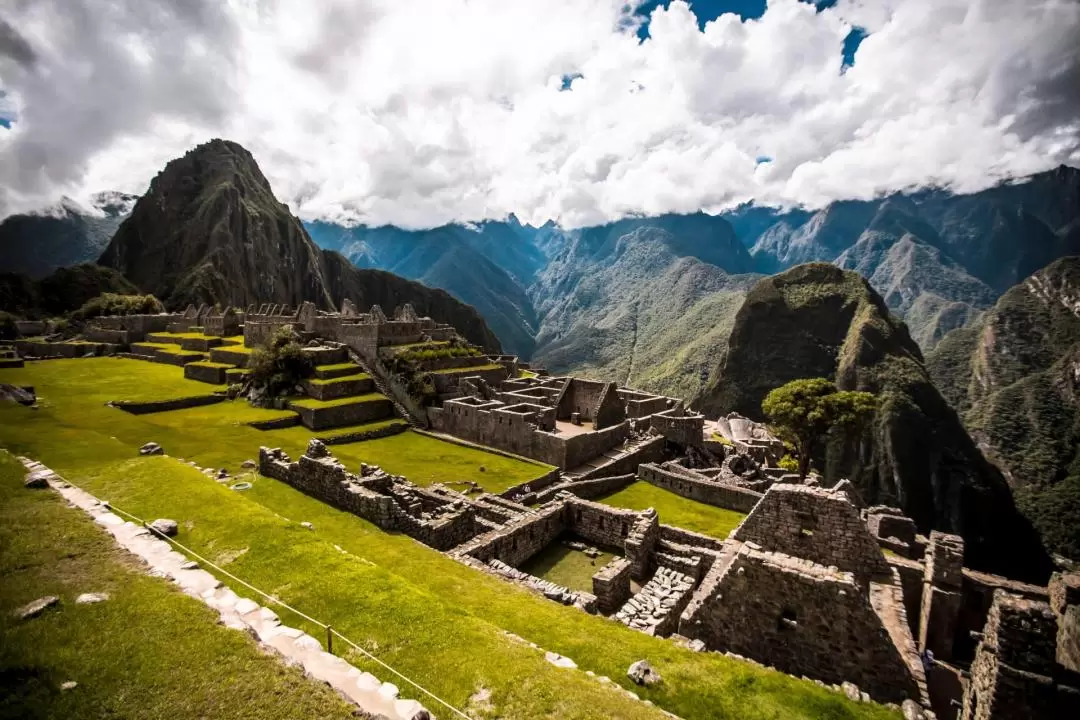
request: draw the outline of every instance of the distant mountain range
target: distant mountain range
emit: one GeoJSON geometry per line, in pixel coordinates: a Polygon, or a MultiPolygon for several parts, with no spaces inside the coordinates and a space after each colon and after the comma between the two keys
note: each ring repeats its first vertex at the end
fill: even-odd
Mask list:
{"type": "MultiPolygon", "coordinates": [[[[1080,170],[1064,167],[962,197],[938,190],[896,195],[879,200],[835,202],[816,212],[746,206],[716,217],[702,214],[629,219],[598,227],[567,231],[550,224],[535,229],[515,219],[414,231],[391,227],[344,227],[317,221],[303,226],[320,247],[338,252],[358,267],[385,270],[442,290],[477,309],[505,348],[554,371],[582,371],[612,377],[653,390],[695,395],[709,382],[741,298],[754,279],[804,262],[823,261],[860,272],[882,294],[890,311],[904,320],[918,345],[928,353],[949,331],[975,322],[1010,287],[1057,258],[1080,253],[1080,170]]],[[[132,197],[113,194],[84,209],[67,202],[40,214],[8,217],[0,226],[0,253],[8,268],[39,278],[57,267],[95,259],[130,207],[132,197]]],[[[200,226],[190,241],[202,253],[212,228],[200,226]]],[[[196,284],[216,282],[207,267],[196,284]]]]}
{"type": "Polygon", "coordinates": [[[60,268],[97,260],[121,223],[133,209],[137,196],[114,192],[104,192],[94,195],[88,207],[66,197],[53,206],[33,213],[9,216],[0,223],[0,267],[9,272],[18,272],[37,280],[60,268]]]}
{"type": "Polygon", "coordinates": [[[494,351],[505,348],[555,372],[575,372],[678,395],[711,412],[734,410],[757,417],[764,392],[793,377],[830,376],[842,387],[871,389],[884,400],[874,427],[858,442],[834,442],[820,460],[830,478],[849,477],[871,501],[900,504],[924,527],[954,528],[968,536],[978,565],[1002,568],[1000,537],[1036,547],[1030,519],[1053,549],[1079,554],[1080,486],[1077,482],[1080,284],[1076,258],[1080,253],[1080,171],[1065,167],[969,196],[928,191],[863,202],[837,202],[815,212],[744,207],[717,217],[702,213],[630,219],[578,230],[523,225],[515,219],[418,231],[303,223],[278,201],[251,154],[237,144],[216,139],[167,164],[143,197],[101,196],[90,209],[66,201],[48,212],[7,218],[0,226],[0,246],[12,272],[0,274],[0,309],[39,315],[65,311],[73,301],[104,289],[151,292],[173,308],[192,303],[314,302],[327,309],[347,298],[388,309],[408,301],[420,312],[455,325],[472,341],[494,351]],[[1016,513],[1008,486],[1015,486],[1026,520],[1016,513]],[[96,257],[98,264],[54,269],[96,257]]]}

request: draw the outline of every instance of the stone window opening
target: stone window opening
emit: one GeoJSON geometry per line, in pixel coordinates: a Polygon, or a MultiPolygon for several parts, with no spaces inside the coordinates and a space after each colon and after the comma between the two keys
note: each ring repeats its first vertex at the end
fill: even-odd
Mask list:
{"type": "Polygon", "coordinates": [[[797,615],[795,611],[791,609],[784,609],[781,614],[778,623],[779,630],[796,630],[798,626],[797,615]]]}

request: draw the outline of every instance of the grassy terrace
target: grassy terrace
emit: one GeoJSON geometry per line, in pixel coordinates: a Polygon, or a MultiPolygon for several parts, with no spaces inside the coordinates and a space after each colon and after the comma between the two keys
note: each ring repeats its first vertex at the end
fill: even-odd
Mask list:
{"type": "Polygon", "coordinates": [[[370,375],[363,372],[357,372],[356,374],[348,375],[325,379],[312,378],[307,381],[314,385],[330,385],[338,383],[356,381],[370,379],[370,375]]]}
{"type": "Polygon", "coordinates": [[[450,345],[449,341],[428,341],[426,342],[421,342],[398,345],[388,346],[381,348],[393,354],[410,351],[428,349],[436,349],[450,345]]]}
{"type": "Polygon", "coordinates": [[[346,397],[328,400],[318,400],[314,398],[305,397],[290,401],[290,404],[299,407],[309,409],[320,409],[365,403],[388,399],[380,393],[374,392],[366,394],[346,397]]]}
{"type": "Polygon", "coordinates": [[[497,363],[486,363],[488,364],[456,368],[451,368],[439,370],[427,371],[431,374],[455,374],[491,370],[497,370],[504,367],[497,363]]]}
{"type": "Polygon", "coordinates": [[[323,365],[319,365],[315,367],[315,371],[330,372],[350,369],[354,369],[359,372],[361,367],[351,362],[346,362],[342,363],[323,365]]]}
{"type": "MultiPolygon", "coordinates": [[[[183,379],[180,368],[110,358],[40,362],[23,369],[0,369],[0,382],[35,385],[44,400],[38,411],[11,404],[0,406],[0,446],[41,459],[70,480],[142,518],[172,517],[181,523],[179,540],[241,577],[326,622],[475,717],[660,718],[655,709],[607,689],[581,671],[590,670],[627,687],[626,667],[646,657],[665,678],[658,687],[632,689],[661,707],[686,718],[899,718],[883,707],[849,702],[840,694],[713,653],[696,653],[555,603],[460,564],[404,536],[387,533],[272,480],[258,477],[249,492],[234,492],[171,457],[138,457],[137,448],[149,439],[161,443],[170,455],[196,459],[202,466],[236,468],[262,444],[274,444],[299,454],[311,432],[259,431],[232,423],[156,425],[148,421],[168,414],[134,416],[104,405],[110,399],[149,399],[205,393],[207,385],[183,379]],[[576,660],[581,670],[555,669],[536,650],[507,638],[506,630],[576,660]],[[492,710],[482,711],[469,700],[481,688],[491,691],[492,710]],[[301,521],[313,522],[314,530],[300,528],[301,521]]],[[[334,452],[351,466],[362,458],[420,481],[434,447],[448,444],[410,431],[389,438],[335,447],[334,452]],[[413,465],[413,471],[392,467],[392,461],[413,465]]],[[[216,682],[247,698],[249,687],[224,664],[171,663],[172,677],[192,694],[211,692],[216,682]],[[199,667],[210,667],[214,680],[200,680],[199,667]]],[[[250,717],[321,717],[320,710],[261,712],[253,706],[250,717]]],[[[154,687],[135,663],[126,669],[143,690],[154,687]]],[[[22,638],[8,652],[35,652],[34,638],[22,638]]],[[[88,642],[97,647],[105,641],[82,624],[88,642]]],[[[474,450],[483,456],[488,474],[498,456],[474,450]]],[[[201,713],[202,717],[230,717],[221,709],[201,713]]],[[[201,409],[209,413],[231,407],[224,403],[201,409]]],[[[298,619],[284,616],[286,623],[304,626],[298,619]]],[[[181,707],[179,716],[200,716],[181,707]]]]}
{"type": "Polygon", "coordinates": [[[286,668],[244,635],[217,625],[217,614],[163,580],[150,577],[81,511],[69,508],[54,491],[22,489],[23,467],[10,455],[0,451],[0,592],[0,671],[6,688],[0,703],[0,717],[89,719],[93,718],[210,717],[223,719],[321,717],[352,718],[352,708],[324,685],[306,679],[299,669],[286,668]],[[11,615],[14,609],[47,593],[61,597],[61,607],[32,620],[19,622],[11,615]],[[110,597],[104,603],[77,605],[74,598],[85,592],[106,592],[110,597]],[[59,686],[70,679],[78,683],[74,690],[61,691],[59,686]]]}
{"type": "Polygon", "coordinates": [[[617,507],[635,510],[641,510],[651,507],[656,509],[662,523],[681,527],[685,529],[723,539],[741,522],[745,515],[737,512],[716,507],[685,498],[672,492],[643,481],[636,481],[625,488],[597,501],[617,507]]]}
{"type": "Polygon", "coordinates": [[[177,355],[195,355],[206,356],[206,352],[200,351],[182,350],[178,344],[154,342],[140,342],[131,344],[132,349],[152,349],[158,352],[177,355]]]}
{"type": "Polygon", "coordinates": [[[219,368],[226,368],[230,369],[234,367],[234,366],[228,363],[222,363],[210,361],[197,361],[189,364],[200,367],[219,368]]]}

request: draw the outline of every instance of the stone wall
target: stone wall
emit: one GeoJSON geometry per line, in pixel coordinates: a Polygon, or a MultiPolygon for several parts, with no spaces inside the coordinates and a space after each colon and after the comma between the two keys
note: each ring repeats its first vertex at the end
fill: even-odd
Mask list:
{"type": "Polygon", "coordinates": [[[880,549],[856,510],[844,493],[811,486],[789,485],[773,485],[748,516],[732,533],[731,537],[743,542],[753,542],[765,549],[811,560],[824,566],[835,566],[842,571],[852,572],[860,583],[873,576],[891,576],[891,570],[880,549]]]}
{"type": "Polygon", "coordinates": [[[222,364],[214,363],[195,362],[184,365],[184,378],[216,385],[221,385],[226,383],[226,371],[229,367],[222,364]]]}
{"type": "Polygon", "coordinates": [[[562,438],[556,437],[564,445],[564,454],[563,463],[559,466],[565,469],[573,469],[591,460],[622,443],[629,436],[629,425],[626,421],[616,425],[592,432],[562,438]]]}
{"type": "Polygon", "coordinates": [[[631,595],[631,563],[624,558],[617,557],[592,576],[593,594],[596,598],[597,608],[605,614],[616,612],[631,595]]]}
{"type": "Polygon", "coordinates": [[[639,519],[640,514],[634,511],[616,508],[582,499],[566,493],[559,498],[565,502],[568,516],[567,525],[575,534],[599,546],[622,549],[632,529],[639,519]]]}
{"type": "Polygon", "coordinates": [[[1080,572],[1062,573],[1054,573],[1049,586],[1050,605],[1057,617],[1058,624],[1057,655],[1057,662],[1071,672],[1080,673],[1080,572]]]}
{"type": "MultiPolygon", "coordinates": [[[[468,503],[447,502],[438,516],[430,518],[414,515],[420,508],[402,508],[393,495],[379,490],[401,485],[405,494],[421,491],[412,485],[384,475],[372,478],[362,478],[347,472],[341,464],[328,454],[319,457],[301,456],[298,462],[293,462],[279,449],[263,448],[259,452],[259,474],[277,479],[340,510],[352,513],[386,530],[398,530],[438,550],[450,550],[476,534],[475,511],[468,503]]],[[[309,454],[312,446],[321,449],[322,443],[313,440],[309,447],[309,454]]]]}
{"type": "Polygon", "coordinates": [[[616,619],[633,628],[657,637],[666,637],[677,629],[680,616],[691,599],[695,583],[695,579],[676,570],[666,567],[659,567],[651,579],[642,587],[641,591],[628,600],[617,612],[616,619]]]}
{"type": "Polygon", "coordinates": [[[694,477],[674,472],[648,462],[638,467],[638,475],[642,480],[687,498],[713,506],[748,514],[762,498],[762,493],[731,485],[719,483],[702,476],[694,477]]]}
{"type": "Polygon", "coordinates": [[[905,698],[920,699],[917,681],[852,573],[833,570],[819,564],[778,553],[764,552],[747,544],[716,565],[702,584],[681,619],[679,633],[703,641],[708,649],[731,652],[749,657],[796,676],[806,675],[831,685],[851,681],[880,702],[902,702],[905,698]]]}
{"type": "Polygon", "coordinates": [[[670,441],[682,446],[701,446],[703,443],[704,415],[690,415],[680,409],[676,408],[652,415],[649,421],[652,428],[670,441]]]}
{"type": "Polygon", "coordinates": [[[623,545],[624,555],[631,563],[631,576],[636,580],[641,581],[649,577],[655,566],[654,553],[660,538],[660,524],[655,510],[651,508],[640,512],[623,545]]]}
{"type": "Polygon", "coordinates": [[[591,613],[595,613],[597,609],[597,597],[589,593],[579,591],[575,591],[521,571],[494,558],[488,563],[488,567],[496,574],[506,579],[543,595],[547,598],[565,605],[572,605],[591,613]]]}
{"type": "Polygon", "coordinates": [[[170,400],[141,402],[131,401],[116,401],[111,403],[112,406],[136,415],[168,411],[202,406],[219,403],[226,400],[226,396],[219,394],[208,394],[170,400]]]}
{"type": "Polygon", "coordinates": [[[999,590],[995,595],[983,636],[976,652],[961,714],[962,720],[1010,720],[1014,718],[1028,718],[1044,720],[1062,720],[1080,717],[1080,692],[1073,686],[1061,684],[1056,676],[1059,672],[1055,662],[1057,627],[1055,615],[1047,603],[1022,598],[999,590]]]}
{"type": "Polygon", "coordinates": [[[962,588],[962,572],[964,545],[962,537],[932,530],[930,537],[930,543],[925,554],[923,588],[919,626],[919,650],[931,650],[935,657],[945,660],[952,659],[956,626],[963,601],[962,588]]]}
{"type": "Polygon", "coordinates": [[[577,378],[569,378],[556,403],[557,414],[558,420],[570,420],[573,413],[577,413],[583,422],[590,422],[595,420],[597,407],[602,396],[608,388],[608,383],[577,378]]]}
{"type": "Polygon", "coordinates": [[[606,385],[599,398],[594,411],[592,426],[593,430],[599,430],[617,425],[626,420],[625,406],[618,393],[616,383],[611,382],[606,385]]]}
{"type": "Polygon", "coordinates": [[[554,540],[567,529],[565,507],[561,502],[541,507],[534,513],[513,524],[501,529],[489,532],[475,538],[456,550],[456,554],[466,555],[488,565],[493,558],[515,567],[522,564],[554,540]]]}
{"type": "Polygon", "coordinates": [[[312,430],[321,430],[376,421],[393,416],[393,405],[386,397],[367,401],[324,407],[306,407],[302,401],[289,404],[289,408],[299,414],[303,425],[312,430]]]}
{"type": "Polygon", "coordinates": [[[608,495],[622,489],[635,482],[636,476],[632,474],[612,476],[592,479],[568,481],[555,484],[536,493],[535,502],[540,503],[548,502],[556,497],[560,492],[565,491],[583,499],[593,499],[608,495]]]}

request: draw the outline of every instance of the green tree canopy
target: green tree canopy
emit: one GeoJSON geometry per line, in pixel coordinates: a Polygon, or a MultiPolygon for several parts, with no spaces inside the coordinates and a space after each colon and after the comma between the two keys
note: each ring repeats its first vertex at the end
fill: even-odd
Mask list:
{"type": "Polygon", "coordinates": [[[249,361],[250,373],[249,378],[253,387],[266,391],[259,396],[269,400],[290,390],[302,380],[311,376],[314,371],[314,364],[309,355],[303,352],[299,336],[289,324],[277,329],[264,347],[253,350],[249,361]]]}
{"type": "Polygon", "coordinates": [[[811,458],[819,442],[831,431],[852,431],[872,416],[876,406],[876,396],[867,392],[838,390],[834,383],[824,378],[810,378],[792,381],[771,391],[762,403],[762,410],[779,436],[792,445],[797,454],[799,478],[805,478],[809,471],[811,458]]]}

